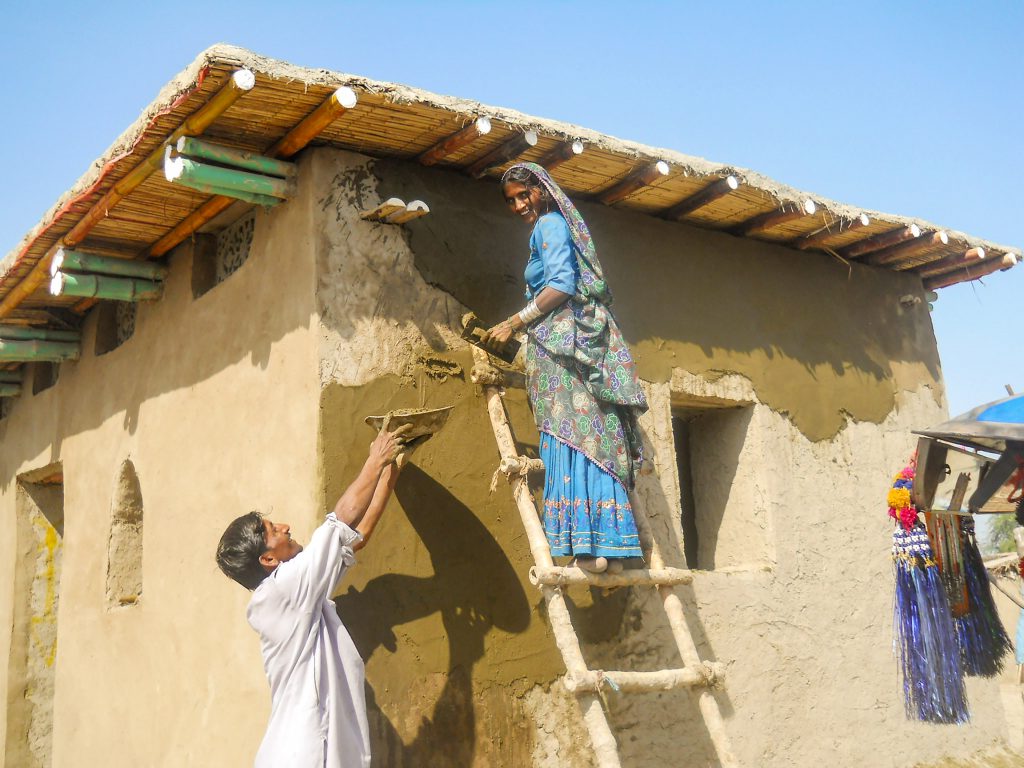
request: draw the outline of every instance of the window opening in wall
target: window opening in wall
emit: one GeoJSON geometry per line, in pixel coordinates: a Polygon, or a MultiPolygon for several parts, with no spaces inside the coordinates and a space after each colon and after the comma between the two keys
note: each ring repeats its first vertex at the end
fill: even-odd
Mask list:
{"type": "Polygon", "coordinates": [[[242,266],[248,257],[253,238],[257,210],[254,208],[217,234],[216,283],[220,283],[242,266]]]}
{"type": "Polygon", "coordinates": [[[18,477],[15,500],[16,516],[14,533],[16,545],[12,634],[8,668],[6,735],[4,755],[6,765],[39,768],[51,765],[55,669],[58,647],[57,615],[60,593],[64,522],[63,479],[60,464],[18,477]]]}
{"type": "Polygon", "coordinates": [[[680,508],[684,555],[687,568],[706,570],[749,563],[762,559],[764,552],[763,522],[754,508],[751,467],[741,467],[741,458],[753,409],[742,404],[721,405],[716,403],[704,405],[673,406],[672,420],[680,494],[680,508]]]}
{"type": "Polygon", "coordinates": [[[127,341],[134,334],[137,312],[137,304],[130,302],[108,301],[101,303],[98,309],[98,317],[96,333],[95,352],[96,356],[105,354],[115,349],[127,341]]]}
{"type": "Polygon", "coordinates": [[[106,587],[106,600],[109,607],[135,605],[142,595],[143,513],[142,494],[137,474],[132,461],[126,460],[122,464],[117,477],[111,514],[111,525],[108,549],[106,587]]]}
{"type": "Polygon", "coordinates": [[[192,248],[192,290],[194,298],[198,298],[226,279],[243,265],[248,258],[254,236],[257,208],[253,207],[243,213],[234,221],[215,234],[201,233],[194,235],[191,242],[192,248]]]}
{"type": "Polygon", "coordinates": [[[38,362],[32,364],[32,389],[33,395],[37,394],[51,387],[56,383],[58,376],[58,363],[50,362],[38,362]]]}

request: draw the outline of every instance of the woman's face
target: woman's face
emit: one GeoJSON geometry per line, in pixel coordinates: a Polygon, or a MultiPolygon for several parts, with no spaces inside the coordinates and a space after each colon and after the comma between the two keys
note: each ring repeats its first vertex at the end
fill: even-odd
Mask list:
{"type": "Polygon", "coordinates": [[[503,191],[507,205],[512,213],[519,217],[528,225],[532,226],[545,211],[541,198],[541,192],[539,187],[529,188],[521,182],[509,181],[503,187],[503,191]]]}

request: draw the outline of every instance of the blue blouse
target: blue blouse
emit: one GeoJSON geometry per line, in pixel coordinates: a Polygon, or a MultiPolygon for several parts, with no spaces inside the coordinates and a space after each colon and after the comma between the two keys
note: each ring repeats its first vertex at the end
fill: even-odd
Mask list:
{"type": "Polygon", "coordinates": [[[567,294],[575,294],[579,271],[574,245],[568,225],[560,212],[554,211],[539,217],[533,229],[530,240],[530,256],[524,275],[527,286],[526,298],[533,298],[545,287],[550,287],[567,294]]]}

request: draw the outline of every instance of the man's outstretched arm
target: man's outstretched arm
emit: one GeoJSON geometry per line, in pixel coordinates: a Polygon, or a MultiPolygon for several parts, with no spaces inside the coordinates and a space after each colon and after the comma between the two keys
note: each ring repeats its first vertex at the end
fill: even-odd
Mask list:
{"type": "Polygon", "coordinates": [[[359,525],[375,497],[377,493],[380,480],[385,469],[392,464],[402,448],[398,438],[411,429],[411,425],[404,425],[394,432],[381,431],[371,445],[369,455],[362,469],[356,479],[346,490],[339,499],[334,509],[335,518],[349,526],[358,530],[359,525]]]}

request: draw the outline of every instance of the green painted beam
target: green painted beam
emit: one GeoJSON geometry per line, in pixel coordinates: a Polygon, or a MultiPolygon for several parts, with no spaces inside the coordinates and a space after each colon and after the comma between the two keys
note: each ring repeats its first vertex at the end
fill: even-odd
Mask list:
{"type": "Polygon", "coordinates": [[[23,378],[23,375],[21,371],[11,371],[5,370],[0,372],[0,384],[20,384],[23,378]]]}
{"type": "Polygon", "coordinates": [[[165,176],[172,182],[190,182],[189,186],[201,184],[226,190],[286,199],[294,194],[294,182],[245,171],[204,164],[180,156],[176,158],[169,158],[165,166],[165,176]]]}
{"type": "Polygon", "coordinates": [[[51,276],[60,271],[84,272],[140,278],[148,280],[164,280],[169,270],[166,266],[147,261],[106,257],[61,248],[51,261],[50,272],[51,276]]]}
{"type": "Polygon", "coordinates": [[[80,344],[76,342],[48,341],[40,340],[0,340],[0,362],[16,362],[43,361],[58,362],[64,360],[77,360],[80,355],[80,344]]]}
{"type": "Polygon", "coordinates": [[[177,144],[177,152],[190,158],[197,158],[261,174],[279,177],[285,179],[293,179],[297,173],[293,163],[278,160],[235,148],[225,147],[192,137],[182,137],[177,144]]]}
{"type": "Polygon", "coordinates": [[[213,194],[233,198],[264,207],[273,207],[284,201],[272,196],[254,194],[241,191],[228,189],[212,185],[192,182],[179,178],[174,183],[209,194],[213,194]]]}
{"type": "Polygon", "coordinates": [[[51,279],[50,290],[51,294],[57,296],[73,296],[132,302],[156,300],[162,296],[163,283],[135,278],[114,277],[88,274],[76,274],[59,272],[51,279]]]}
{"type": "Polygon", "coordinates": [[[21,395],[21,384],[5,383],[0,382],[0,397],[16,397],[21,395]]]}
{"type": "Polygon", "coordinates": [[[23,340],[43,340],[76,342],[80,341],[81,335],[79,331],[75,331],[0,324],[0,339],[23,340]]]}

